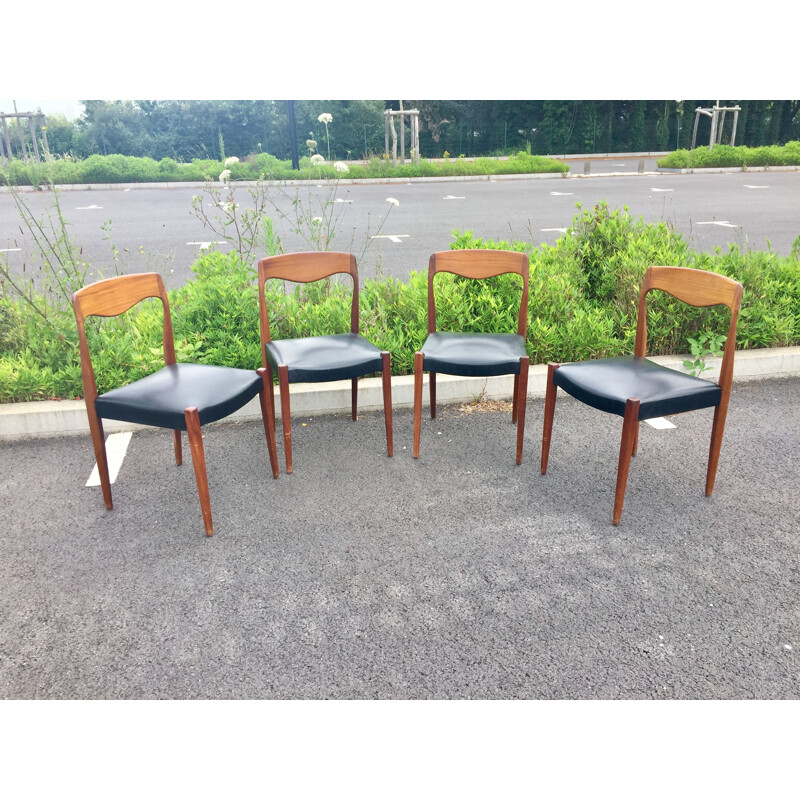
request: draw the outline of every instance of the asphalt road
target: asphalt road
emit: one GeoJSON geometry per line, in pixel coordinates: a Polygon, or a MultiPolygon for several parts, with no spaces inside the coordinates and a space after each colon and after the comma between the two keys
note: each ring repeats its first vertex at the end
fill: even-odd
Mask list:
{"type": "MultiPolygon", "coordinates": [[[[589,176],[583,176],[584,162],[572,164],[574,176],[565,178],[345,185],[336,188],[314,186],[270,191],[279,210],[271,214],[285,250],[309,249],[307,244],[292,230],[297,217],[293,200],[297,200],[309,218],[322,215],[325,208],[336,218],[332,247],[357,253],[362,277],[384,274],[404,279],[411,270],[426,270],[429,253],[450,247],[454,229],[470,230],[483,239],[523,239],[552,245],[577,214],[577,202],[587,208],[604,199],[612,209],[627,206],[632,214],[651,222],[664,221],[675,227],[695,249],[709,252],[732,243],[755,249],[766,249],[768,241],[775,252],[787,255],[800,231],[800,172],[639,175],[638,160],[592,162],[589,176]],[[620,171],[616,176],[600,177],[599,170],[620,171]],[[401,202],[397,208],[386,202],[389,196],[401,202]]],[[[189,267],[202,248],[214,242],[224,251],[230,245],[195,219],[191,209],[192,196],[204,193],[199,188],[179,187],[100,191],[72,191],[61,194],[62,209],[75,241],[82,245],[84,256],[105,274],[150,269],[162,272],[171,286],[181,285],[190,275],[189,267]],[[104,233],[102,225],[110,219],[110,233],[104,233]]],[[[29,246],[20,233],[18,216],[11,195],[0,193],[0,250],[15,270],[32,263],[29,246]]],[[[48,197],[38,194],[26,194],[32,208],[39,214],[48,197]]],[[[251,202],[246,190],[238,189],[236,197],[244,210],[251,202]]],[[[205,197],[207,211],[215,213],[209,197],[205,197]]]]}
{"type": "Polygon", "coordinates": [[[206,426],[204,431],[216,535],[205,538],[190,460],[175,468],[169,431],[137,431],[113,488],[115,508],[105,511],[98,487],[84,487],[94,462],[89,436],[0,444],[0,606],[0,698],[524,699],[800,699],[800,493],[800,379],[734,384],[715,492],[709,499],[703,493],[711,409],[673,417],[674,429],[660,431],[643,424],[620,527],[610,524],[621,422],[566,397],[558,401],[548,475],[538,474],[543,401],[529,402],[523,464],[514,464],[515,431],[507,413],[443,409],[435,421],[423,416],[421,458],[411,457],[412,413],[402,408],[395,413],[395,457],[386,458],[382,414],[295,419],[293,475],[271,478],[262,426],[255,422],[206,426]]]}

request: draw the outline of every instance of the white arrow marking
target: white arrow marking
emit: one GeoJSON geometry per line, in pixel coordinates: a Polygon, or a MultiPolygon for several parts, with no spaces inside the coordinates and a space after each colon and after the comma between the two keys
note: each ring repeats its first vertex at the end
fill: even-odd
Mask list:
{"type": "Polygon", "coordinates": [[[731,223],[728,221],[706,221],[702,222],[698,222],[697,225],[717,225],[725,227],[736,228],[741,227],[741,226],[731,223]]]}
{"type": "Polygon", "coordinates": [[[93,210],[102,209],[102,207],[98,205],[89,205],[91,206],[83,207],[77,207],[77,210],[93,210]]]}
{"type": "Polygon", "coordinates": [[[215,241],[213,242],[209,241],[206,242],[188,242],[187,245],[199,245],[201,249],[208,249],[211,244],[226,244],[222,241],[215,241]]]}
{"type": "MultiPolygon", "coordinates": [[[[110,483],[114,483],[126,453],[132,434],[132,432],[127,432],[111,434],[107,437],[106,444],[106,449],[110,483]]],[[[100,485],[99,472],[96,464],[85,486],[96,486],[100,485]]]]}
{"type": "Polygon", "coordinates": [[[396,243],[401,243],[401,239],[410,237],[407,234],[405,235],[377,235],[370,237],[374,239],[377,238],[386,238],[396,243]]]}
{"type": "Polygon", "coordinates": [[[657,188],[651,188],[652,193],[653,192],[670,192],[674,191],[673,189],[657,188]]]}
{"type": "Polygon", "coordinates": [[[543,232],[558,232],[565,233],[567,232],[567,228],[546,228],[544,229],[539,229],[543,232]]]}
{"type": "Polygon", "coordinates": [[[552,196],[569,196],[575,194],[571,192],[565,192],[565,193],[554,191],[553,191],[549,193],[552,196]]]}
{"type": "Polygon", "coordinates": [[[665,418],[662,417],[658,418],[654,418],[645,420],[645,422],[654,428],[659,429],[665,429],[676,428],[675,424],[665,418]]]}
{"type": "Polygon", "coordinates": [[[465,197],[463,196],[456,196],[448,195],[443,198],[443,199],[448,200],[461,199],[465,199],[465,197]]]}
{"type": "Polygon", "coordinates": [[[766,189],[771,188],[767,185],[747,185],[747,184],[743,187],[750,189],[766,189]]]}
{"type": "Polygon", "coordinates": [[[0,249],[0,252],[17,252],[21,251],[21,248],[10,248],[6,249],[0,249]]]}

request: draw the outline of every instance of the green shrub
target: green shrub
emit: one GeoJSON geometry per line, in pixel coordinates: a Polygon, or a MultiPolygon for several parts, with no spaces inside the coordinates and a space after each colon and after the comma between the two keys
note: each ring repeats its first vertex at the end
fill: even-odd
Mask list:
{"type": "Polygon", "coordinates": [[[769,146],[752,148],[743,146],[716,145],[712,148],[700,147],[693,150],[679,149],[657,161],[659,167],[677,169],[761,166],[783,166],[800,165],[800,141],[792,141],[783,146],[769,146]]]}

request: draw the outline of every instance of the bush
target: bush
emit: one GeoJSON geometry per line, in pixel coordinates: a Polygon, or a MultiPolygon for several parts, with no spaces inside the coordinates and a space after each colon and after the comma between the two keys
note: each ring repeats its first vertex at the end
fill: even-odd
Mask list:
{"type": "Polygon", "coordinates": [[[707,147],[699,147],[693,150],[680,149],[657,161],[659,167],[676,169],[762,166],[785,166],[800,165],[800,141],[792,141],[783,146],[769,146],[753,148],[745,147],[732,147],[728,145],[715,145],[711,150],[707,147]]]}

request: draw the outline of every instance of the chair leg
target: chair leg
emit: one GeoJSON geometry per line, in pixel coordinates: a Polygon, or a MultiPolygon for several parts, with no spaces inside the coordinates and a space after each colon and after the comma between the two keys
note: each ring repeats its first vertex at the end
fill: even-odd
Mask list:
{"type": "Polygon", "coordinates": [[[355,421],[357,420],[357,409],[358,387],[358,378],[351,378],[351,402],[352,420],[355,421]]]}
{"type": "Polygon", "coordinates": [[[184,411],[187,427],[187,431],[195,474],[206,535],[210,537],[213,533],[213,524],[212,520],[205,457],[198,408],[190,407],[184,411]]]}
{"type": "Polygon", "coordinates": [[[389,457],[393,457],[393,431],[392,410],[391,387],[391,358],[389,352],[384,351],[381,353],[382,361],[382,378],[384,409],[387,446],[387,452],[389,457]]]}
{"type": "Polygon", "coordinates": [[[277,451],[276,446],[274,413],[269,402],[268,396],[272,391],[272,382],[267,380],[267,370],[263,367],[256,370],[262,379],[262,389],[259,393],[259,398],[262,416],[268,447],[269,456],[274,479],[279,477],[279,473],[277,451]]]}
{"type": "Polygon", "coordinates": [[[617,526],[620,522],[634,441],[638,427],[638,417],[640,402],[637,398],[629,398],[626,403],[619,457],[613,517],[613,524],[617,526]]]}
{"type": "Polygon", "coordinates": [[[727,401],[723,399],[723,402],[715,409],[709,454],[705,492],[706,496],[711,496],[713,492],[721,447],[727,414],[727,401]]]}
{"type": "Polygon", "coordinates": [[[281,407],[286,466],[287,474],[292,474],[291,420],[290,415],[289,381],[288,383],[288,367],[285,365],[278,365],[278,373],[281,407]]]}
{"type": "Polygon", "coordinates": [[[637,422],[632,452],[632,456],[636,456],[638,451],[638,445],[640,428],[640,424],[637,422]]]}
{"type": "Polygon", "coordinates": [[[559,365],[555,363],[549,363],[548,368],[544,414],[542,444],[540,473],[546,474],[548,463],[552,429],[557,392],[557,388],[554,382],[554,374],[559,365]]]}
{"type": "Polygon", "coordinates": [[[421,425],[423,370],[423,352],[416,352],[414,360],[415,369],[414,376],[414,430],[413,457],[418,459],[420,450],[421,425]]]}
{"type": "Polygon", "coordinates": [[[105,443],[105,437],[101,418],[99,418],[93,408],[90,411],[87,404],[87,413],[94,452],[98,470],[104,504],[107,510],[111,510],[113,507],[107,458],[105,443]]]}
{"type": "Polygon", "coordinates": [[[518,397],[519,379],[519,375],[514,375],[514,386],[512,398],[512,424],[515,424],[517,421],[518,407],[518,397]]]}
{"type": "Polygon", "coordinates": [[[524,436],[524,428],[526,412],[527,390],[529,367],[530,360],[527,355],[520,360],[520,374],[514,379],[518,389],[515,395],[515,403],[517,407],[517,434],[516,457],[516,463],[521,465],[524,436]]]}
{"type": "Polygon", "coordinates": [[[436,417],[436,372],[429,372],[429,386],[430,408],[430,415],[432,419],[436,417]]]}
{"type": "Polygon", "coordinates": [[[275,407],[274,390],[273,373],[271,365],[268,362],[265,368],[266,372],[264,379],[267,392],[267,399],[270,409],[271,418],[273,426],[273,432],[274,434],[276,415],[275,407]]]}
{"type": "Polygon", "coordinates": [[[180,430],[173,430],[174,446],[174,450],[176,465],[182,465],[182,455],[181,432],[180,430]]]}

